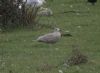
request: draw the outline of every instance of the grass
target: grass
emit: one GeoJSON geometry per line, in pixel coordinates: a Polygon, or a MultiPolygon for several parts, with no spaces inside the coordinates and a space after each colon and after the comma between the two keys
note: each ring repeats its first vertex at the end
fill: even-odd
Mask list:
{"type": "Polygon", "coordinates": [[[60,41],[55,44],[51,46],[47,44],[36,42],[35,40],[38,36],[48,32],[52,30],[50,29],[45,27],[39,28],[41,29],[29,30],[25,29],[13,31],[13,32],[0,33],[0,73],[58,73],[58,70],[63,70],[64,72],[65,73],[100,73],[100,51],[99,47],[100,49],[100,27],[100,5],[98,0],[98,3],[94,6],[88,4],[83,0],[59,0],[55,0],[52,2],[50,2],[46,5],[49,7],[53,10],[54,14],[53,16],[49,17],[42,17],[40,22],[41,24],[45,24],[46,26],[50,25],[51,26],[55,26],[59,27],[65,31],[69,30],[73,36],[71,37],[62,37],[60,41]],[[87,54],[89,58],[89,62],[88,63],[70,67],[67,69],[63,68],[62,66],[58,68],[55,68],[55,66],[63,62],[70,54],[72,49],[73,49],[72,45],[78,45],[80,46],[80,50],[84,52],[84,54],[87,54]],[[50,70],[45,70],[43,71],[38,69],[45,67],[45,64],[49,64],[50,66],[51,67],[47,66],[49,69],[50,70]],[[70,6],[72,5],[73,7],[71,8],[70,6]],[[69,12],[71,11],[76,11],[74,12],[69,12]],[[67,12],[68,13],[63,13],[63,12],[67,12]]]}

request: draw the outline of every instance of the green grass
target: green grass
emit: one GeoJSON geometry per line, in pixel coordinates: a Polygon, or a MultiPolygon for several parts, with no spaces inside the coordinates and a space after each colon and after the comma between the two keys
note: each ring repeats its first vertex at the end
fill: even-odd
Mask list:
{"type": "Polygon", "coordinates": [[[100,73],[100,5],[100,1],[98,0],[98,3],[94,6],[91,5],[86,3],[85,0],[54,0],[51,4],[51,2],[46,5],[51,8],[53,10],[54,14],[53,16],[49,17],[42,17],[40,22],[41,24],[45,24],[46,26],[50,25],[51,26],[56,26],[64,30],[65,31],[69,30],[73,36],[71,37],[62,37],[60,41],[53,45],[52,46],[47,44],[36,42],[38,41],[35,41],[38,36],[46,33],[52,30],[45,27],[35,30],[29,30],[25,29],[21,30],[17,30],[12,32],[0,33],[0,73],[59,73],[58,70],[63,70],[64,72],[65,73],[100,73]],[[67,69],[62,68],[64,67],[54,68],[53,67],[63,62],[70,54],[72,49],[72,45],[78,45],[80,46],[80,50],[84,52],[84,54],[87,54],[89,61],[88,63],[70,67],[67,69]],[[44,66],[44,64],[48,64],[51,65],[52,68],[48,70],[42,71],[38,71],[36,70],[44,66]],[[67,12],[69,11],[77,11],[75,12],[67,12]],[[74,6],[71,9],[70,5],[74,6]],[[65,11],[68,13],[63,13],[65,11]],[[77,27],[80,26],[80,28],[77,27]],[[58,50],[55,49],[58,48],[58,50]]]}

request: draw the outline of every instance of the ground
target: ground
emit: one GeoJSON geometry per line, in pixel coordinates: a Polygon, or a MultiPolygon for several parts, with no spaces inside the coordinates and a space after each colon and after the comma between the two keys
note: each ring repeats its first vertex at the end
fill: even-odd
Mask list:
{"type": "Polygon", "coordinates": [[[98,0],[97,4],[95,5],[94,6],[86,2],[86,0],[53,0],[53,2],[49,0],[46,6],[51,8],[53,10],[54,14],[53,16],[49,17],[42,17],[40,21],[40,22],[42,25],[42,27],[40,28],[31,30],[27,29],[22,29],[11,32],[0,33],[0,73],[58,73],[61,71],[63,71],[63,73],[100,73],[100,30],[100,1],[98,0]],[[53,45],[37,42],[36,39],[37,37],[48,32],[53,31],[48,26],[58,27],[64,31],[70,31],[70,32],[72,35],[72,37],[63,37],[55,44],[51,44],[53,45]],[[85,54],[88,56],[88,61],[86,64],[82,64],[74,66],[72,66],[68,68],[64,68],[62,65],[56,68],[55,66],[61,63],[66,59],[68,58],[73,48],[72,45],[78,45],[80,50],[85,54]]]}

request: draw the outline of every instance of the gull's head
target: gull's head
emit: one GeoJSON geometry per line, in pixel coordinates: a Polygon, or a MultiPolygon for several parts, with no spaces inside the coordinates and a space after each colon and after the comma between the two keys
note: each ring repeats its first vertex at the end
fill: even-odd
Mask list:
{"type": "Polygon", "coordinates": [[[55,28],[54,31],[61,31],[59,28],[55,28]]]}

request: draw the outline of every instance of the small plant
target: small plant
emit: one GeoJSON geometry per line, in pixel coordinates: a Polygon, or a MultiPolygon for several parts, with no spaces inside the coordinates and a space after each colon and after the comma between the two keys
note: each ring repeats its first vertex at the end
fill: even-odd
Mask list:
{"type": "Polygon", "coordinates": [[[72,51],[72,54],[67,61],[67,64],[70,65],[76,65],[80,64],[85,63],[88,61],[88,57],[81,52],[78,48],[74,48],[72,51]]]}
{"type": "Polygon", "coordinates": [[[31,23],[35,24],[37,16],[37,13],[39,8],[35,7],[28,6],[30,7],[26,7],[25,11],[25,15],[23,15],[25,19],[24,20],[25,23],[28,24],[33,24],[31,23]]]}

